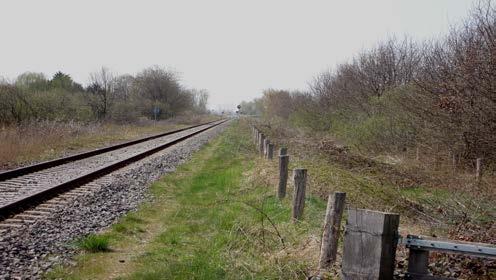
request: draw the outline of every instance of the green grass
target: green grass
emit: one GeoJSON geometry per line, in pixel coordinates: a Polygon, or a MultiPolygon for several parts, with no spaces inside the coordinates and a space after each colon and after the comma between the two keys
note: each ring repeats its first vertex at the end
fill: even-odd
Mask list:
{"type": "Polygon", "coordinates": [[[76,244],[78,247],[86,251],[91,252],[105,252],[110,250],[109,245],[109,237],[104,235],[99,235],[91,234],[77,241],[76,244]]]}
{"type": "Polygon", "coordinates": [[[177,171],[164,177],[153,185],[150,190],[155,197],[153,202],[142,206],[138,211],[128,214],[106,234],[116,252],[101,254],[88,254],[80,256],[75,267],[59,267],[48,278],[91,279],[114,278],[125,279],[303,279],[310,275],[319,253],[318,238],[326,205],[321,199],[309,196],[306,201],[306,206],[303,220],[297,224],[290,221],[290,195],[282,201],[275,197],[273,187],[259,177],[257,166],[264,163],[257,157],[245,124],[236,123],[212,143],[208,145],[195,155],[191,161],[179,167],[177,171]],[[127,256],[125,265],[120,265],[119,260],[127,256]]]}

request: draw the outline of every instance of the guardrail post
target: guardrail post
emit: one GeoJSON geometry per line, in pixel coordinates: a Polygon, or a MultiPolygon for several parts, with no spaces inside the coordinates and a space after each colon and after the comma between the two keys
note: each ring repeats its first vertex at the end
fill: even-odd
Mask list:
{"type": "Polygon", "coordinates": [[[267,158],[270,160],[274,159],[273,158],[274,144],[270,143],[269,142],[268,149],[267,158]]]}
{"type": "Polygon", "coordinates": [[[307,169],[293,169],[294,183],[293,203],[292,212],[292,217],[293,221],[297,221],[301,219],[303,215],[304,208],[305,202],[305,195],[307,176],[307,169]]]}
{"type": "Polygon", "coordinates": [[[321,245],[321,249],[320,260],[319,265],[321,269],[325,269],[329,267],[336,259],[338,244],[339,235],[340,235],[341,220],[344,209],[345,203],[346,193],[342,192],[335,192],[334,195],[329,195],[324,223],[324,228],[321,245]]]}
{"type": "Polygon", "coordinates": [[[388,280],[393,279],[395,255],[398,238],[399,214],[394,214],[367,210],[359,209],[349,209],[347,223],[345,232],[343,256],[342,269],[342,278],[345,280],[366,280],[388,280]]]}
{"type": "Polygon", "coordinates": [[[280,155],[279,158],[279,176],[278,193],[278,197],[279,199],[283,199],[285,197],[286,193],[286,189],[288,176],[289,156],[290,155],[280,155]]]}
{"type": "Polygon", "coordinates": [[[406,279],[413,279],[411,280],[422,279],[453,280],[454,278],[435,276],[431,276],[428,269],[429,263],[429,252],[432,251],[447,252],[459,254],[470,255],[485,258],[496,258],[496,246],[489,244],[460,241],[457,241],[425,238],[421,236],[411,235],[407,235],[406,238],[400,238],[401,244],[406,246],[409,250],[408,266],[408,270],[406,275],[406,279]]]}
{"type": "Polygon", "coordinates": [[[428,267],[429,261],[429,252],[426,250],[420,250],[410,247],[408,261],[408,272],[407,279],[415,279],[416,277],[428,275],[429,273],[428,267]]]}

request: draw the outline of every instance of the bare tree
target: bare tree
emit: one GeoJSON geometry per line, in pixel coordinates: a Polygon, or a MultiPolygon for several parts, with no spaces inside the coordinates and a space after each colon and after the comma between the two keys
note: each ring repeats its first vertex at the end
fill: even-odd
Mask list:
{"type": "Polygon", "coordinates": [[[194,89],[190,91],[192,95],[194,100],[194,110],[202,114],[207,112],[207,106],[209,95],[208,91],[204,89],[203,89],[198,90],[194,89]]]}
{"type": "Polygon", "coordinates": [[[183,89],[179,83],[179,80],[176,73],[168,71],[158,67],[151,67],[144,70],[136,76],[134,85],[135,93],[143,99],[141,104],[144,114],[152,116],[153,108],[159,108],[159,117],[165,118],[174,116],[185,109],[190,108],[193,103],[193,96],[183,89]]]}
{"type": "Polygon", "coordinates": [[[102,119],[106,118],[114,102],[115,96],[115,76],[108,68],[102,67],[100,71],[96,72],[90,74],[90,84],[86,90],[92,94],[92,96],[90,99],[90,105],[98,118],[98,119],[102,119]]]}
{"type": "Polygon", "coordinates": [[[133,91],[133,84],[135,79],[132,75],[126,74],[125,75],[121,75],[116,77],[114,83],[115,96],[120,100],[125,100],[129,99],[133,91]]]}

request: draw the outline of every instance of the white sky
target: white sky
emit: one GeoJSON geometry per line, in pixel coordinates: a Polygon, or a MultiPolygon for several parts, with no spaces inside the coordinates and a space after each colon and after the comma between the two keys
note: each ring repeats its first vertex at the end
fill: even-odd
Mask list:
{"type": "Polygon", "coordinates": [[[135,74],[147,66],[159,65],[182,73],[183,85],[207,89],[210,93],[210,108],[232,108],[241,101],[260,96],[264,88],[305,89],[309,80],[319,72],[349,59],[359,51],[374,45],[380,40],[392,35],[401,37],[406,34],[415,39],[428,39],[446,33],[450,25],[456,24],[466,17],[475,0],[330,0],[324,1],[302,0],[244,0],[173,1],[73,0],[0,0],[0,75],[11,79],[26,71],[43,72],[49,76],[60,70],[71,75],[78,82],[86,84],[90,73],[105,65],[119,74],[135,74]]]}

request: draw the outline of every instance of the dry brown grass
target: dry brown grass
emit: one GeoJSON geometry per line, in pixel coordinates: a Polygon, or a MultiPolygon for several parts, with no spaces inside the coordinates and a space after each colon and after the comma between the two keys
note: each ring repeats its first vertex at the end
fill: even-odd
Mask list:
{"type": "MultiPolygon", "coordinates": [[[[353,206],[379,210],[401,212],[403,221],[408,220],[415,230],[418,223],[424,224],[428,231],[441,225],[445,231],[459,225],[466,225],[467,223],[484,224],[483,231],[492,225],[491,221],[496,213],[494,206],[496,191],[493,187],[496,182],[496,174],[488,167],[480,180],[476,182],[473,168],[458,166],[455,173],[449,157],[436,155],[435,151],[421,154],[420,160],[415,160],[415,154],[408,153],[393,155],[369,155],[357,152],[328,139],[323,141],[322,135],[306,135],[281,124],[270,123],[270,126],[259,125],[269,137],[271,141],[289,148],[292,165],[296,164],[309,169],[309,180],[314,194],[324,198],[332,191],[339,190],[348,192],[348,200],[353,206]]],[[[481,242],[493,242],[489,237],[481,242]]]]}
{"type": "Polygon", "coordinates": [[[0,166],[4,168],[14,166],[23,162],[30,161],[36,158],[44,159],[49,158],[51,154],[55,153],[55,148],[69,139],[83,135],[97,134],[99,125],[94,124],[90,125],[84,125],[72,122],[66,123],[44,121],[44,122],[29,123],[18,126],[3,127],[0,131],[0,166]]]}
{"type": "MultiPolygon", "coordinates": [[[[455,173],[449,156],[435,156],[435,150],[421,154],[420,160],[416,160],[414,153],[382,155],[369,155],[348,149],[328,135],[309,135],[283,125],[271,123],[258,125],[276,146],[287,146],[290,157],[290,168],[307,168],[309,176],[307,187],[308,193],[326,200],[327,195],[335,191],[343,191],[347,193],[347,205],[352,208],[363,208],[397,213],[401,214],[400,235],[414,234],[428,235],[452,239],[496,244],[496,209],[494,205],[496,191],[493,186],[496,181],[496,177],[489,167],[479,182],[475,181],[474,170],[469,166],[458,166],[455,173]]],[[[454,271],[463,279],[493,279],[488,276],[494,263],[457,255],[432,254],[431,263],[435,264],[435,272],[439,275],[449,269],[454,271]]],[[[264,177],[268,185],[275,186],[277,181],[277,163],[262,161],[261,167],[256,176],[264,177]]],[[[398,268],[404,269],[406,264],[407,251],[404,247],[400,247],[397,254],[398,268]]]]}
{"type": "Polygon", "coordinates": [[[212,120],[213,116],[183,116],[170,120],[157,122],[146,120],[141,120],[137,123],[129,124],[97,123],[92,123],[86,124],[73,122],[40,121],[27,123],[17,126],[0,127],[0,170],[5,170],[28,164],[35,162],[53,159],[58,157],[101,147],[120,142],[139,138],[175,129],[189,125],[196,124],[212,120]]]}

